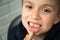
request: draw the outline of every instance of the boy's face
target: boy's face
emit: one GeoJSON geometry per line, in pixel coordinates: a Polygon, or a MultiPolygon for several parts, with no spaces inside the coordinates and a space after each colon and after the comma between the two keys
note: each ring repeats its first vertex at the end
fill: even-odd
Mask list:
{"type": "Polygon", "coordinates": [[[58,22],[57,9],[57,7],[54,0],[23,0],[22,14],[22,22],[25,28],[27,29],[28,33],[31,32],[32,32],[36,35],[38,35],[44,33],[48,31],[52,28],[52,25],[58,22]]]}

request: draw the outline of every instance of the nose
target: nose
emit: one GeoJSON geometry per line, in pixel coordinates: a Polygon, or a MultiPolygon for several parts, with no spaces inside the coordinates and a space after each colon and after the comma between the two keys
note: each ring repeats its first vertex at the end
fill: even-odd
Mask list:
{"type": "Polygon", "coordinates": [[[38,10],[34,10],[31,15],[32,18],[38,20],[41,18],[40,15],[39,11],[38,10]]]}

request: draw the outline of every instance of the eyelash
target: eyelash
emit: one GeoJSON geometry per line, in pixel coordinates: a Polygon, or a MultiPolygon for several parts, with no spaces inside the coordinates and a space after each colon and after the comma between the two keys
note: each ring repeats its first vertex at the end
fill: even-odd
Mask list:
{"type": "Polygon", "coordinates": [[[50,13],[52,11],[48,9],[42,9],[42,11],[46,13],[50,13]]]}
{"type": "Polygon", "coordinates": [[[28,5],[24,7],[26,7],[26,8],[30,9],[34,8],[32,6],[28,5]]]}

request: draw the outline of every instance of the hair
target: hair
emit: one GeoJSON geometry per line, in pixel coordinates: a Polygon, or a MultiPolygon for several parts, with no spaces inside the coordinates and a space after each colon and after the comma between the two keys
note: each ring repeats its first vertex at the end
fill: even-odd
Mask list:
{"type": "Polygon", "coordinates": [[[60,13],[60,0],[57,0],[58,12],[59,15],[60,13]]]}
{"type": "MultiPolygon", "coordinates": [[[[56,2],[56,4],[58,9],[57,13],[60,15],[60,0],[55,0],[56,2]]],[[[23,0],[21,0],[22,2],[22,6],[23,4],[23,0]]]]}
{"type": "Polygon", "coordinates": [[[55,2],[57,6],[57,7],[58,11],[57,9],[57,14],[60,15],[60,0],[55,0],[55,2]]]}

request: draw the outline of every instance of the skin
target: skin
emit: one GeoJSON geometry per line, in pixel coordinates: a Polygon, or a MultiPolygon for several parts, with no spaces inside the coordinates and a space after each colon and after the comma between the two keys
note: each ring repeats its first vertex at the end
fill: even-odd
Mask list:
{"type": "Polygon", "coordinates": [[[52,28],[53,24],[57,24],[59,22],[60,18],[59,17],[60,15],[56,14],[58,13],[57,10],[58,10],[56,5],[55,0],[23,0],[22,13],[22,22],[28,33],[24,39],[25,40],[36,40],[37,37],[38,39],[39,40],[41,37],[42,39],[40,40],[44,40],[43,39],[46,34],[45,33],[47,32],[52,28]],[[28,22],[30,22],[34,24],[41,24],[43,26],[39,27],[39,31],[36,31],[35,28],[30,28],[30,25],[29,27],[28,22]]]}

